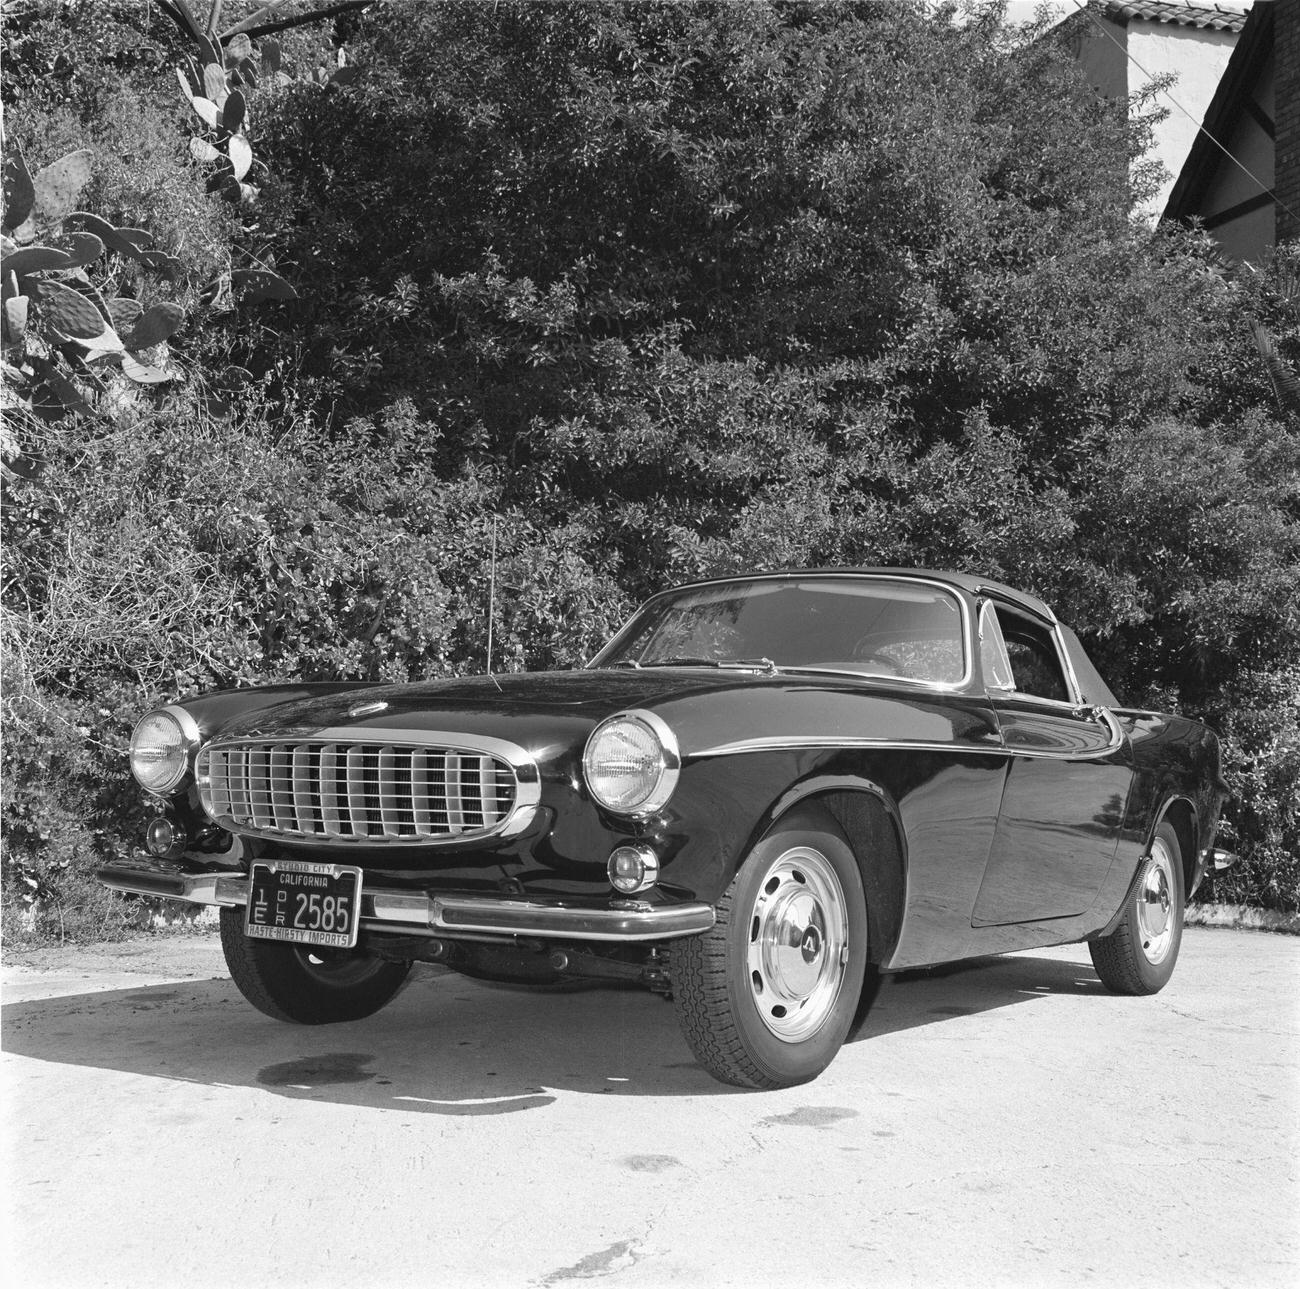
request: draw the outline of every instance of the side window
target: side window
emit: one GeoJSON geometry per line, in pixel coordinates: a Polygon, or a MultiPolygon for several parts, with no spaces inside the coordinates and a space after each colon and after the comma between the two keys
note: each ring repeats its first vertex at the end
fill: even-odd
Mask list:
{"type": "MultiPolygon", "coordinates": [[[[1051,632],[1048,628],[1003,606],[994,609],[990,603],[985,610],[999,625],[1014,690],[1019,693],[1061,702],[1070,702],[1070,690],[1051,632]]],[[[986,662],[985,686],[997,688],[988,678],[986,662]]]]}
{"type": "Polygon", "coordinates": [[[979,622],[980,651],[983,683],[987,691],[1009,691],[1015,688],[1007,647],[997,616],[992,604],[986,601],[980,611],[979,622]]]}

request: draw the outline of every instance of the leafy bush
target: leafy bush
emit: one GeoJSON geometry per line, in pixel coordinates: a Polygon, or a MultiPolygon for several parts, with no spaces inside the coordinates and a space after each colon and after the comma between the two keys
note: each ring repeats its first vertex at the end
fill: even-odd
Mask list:
{"type": "MultiPolygon", "coordinates": [[[[1237,793],[1226,831],[1244,860],[1213,892],[1294,909],[1297,895],[1295,678],[1300,667],[1300,415],[1287,393],[1300,353],[1294,249],[1256,271],[1225,272],[1204,235],[1130,223],[1127,172],[1150,127],[1099,101],[1052,43],[1016,44],[991,5],[964,24],[920,4],[432,6],[369,13],[346,30],[349,77],[265,80],[249,92],[261,191],[255,206],[219,207],[185,150],[193,123],[169,73],[155,98],[152,62],[127,53],[128,6],[112,6],[93,40],[96,6],[66,6],[7,32],[28,97],[13,102],[12,129],[34,149],[97,148],[95,199],[119,218],[149,218],[161,245],[192,257],[191,287],[253,258],[292,279],[301,298],[242,315],[195,291],[173,349],[187,380],[96,418],[20,427],[39,474],[7,484],[5,630],[9,719],[40,720],[29,740],[6,740],[6,891],[15,905],[34,888],[52,909],[91,854],[123,853],[138,835],[120,764],[127,712],[194,689],[295,677],[405,679],[483,669],[493,545],[498,596],[492,659],[498,668],[573,666],[646,594],[674,580],[757,566],[892,562],[982,571],[1040,593],[1077,627],[1125,697],[1206,717],[1225,733],[1225,770],[1237,793]],[[39,93],[32,68],[69,40],[75,72],[39,93]]],[[[285,46],[306,68],[327,53],[317,30],[285,46]]],[[[155,23],[144,46],[175,47],[155,23]]]]}

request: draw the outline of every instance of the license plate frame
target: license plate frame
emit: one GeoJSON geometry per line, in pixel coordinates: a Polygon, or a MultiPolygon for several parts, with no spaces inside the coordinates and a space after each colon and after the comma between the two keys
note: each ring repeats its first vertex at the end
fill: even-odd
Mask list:
{"type": "Polygon", "coordinates": [[[350,949],[356,946],[360,925],[363,870],[358,866],[297,860],[255,860],[250,866],[244,933],[252,938],[334,949],[350,949]]]}

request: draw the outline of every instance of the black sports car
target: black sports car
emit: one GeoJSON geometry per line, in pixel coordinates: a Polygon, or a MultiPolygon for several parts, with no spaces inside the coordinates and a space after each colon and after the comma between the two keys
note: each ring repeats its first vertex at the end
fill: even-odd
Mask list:
{"type": "Polygon", "coordinates": [[[390,685],[308,684],[216,692],[147,713],[132,735],[131,768],[157,802],[144,857],[98,870],[110,888],[219,906],[223,947],[235,983],[267,1015],[306,1024],[360,1019],[392,999],[417,959],[485,978],[550,984],[574,976],[632,980],[671,997],[696,1058],[722,1081],[773,1088],[815,1078],[844,1042],[870,970],[891,971],[1016,949],[1086,940],[1101,980],[1119,993],[1153,993],[1168,981],[1180,947],[1184,904],[1208,867],[1232,860],[1212,847],[1224,789],[1215,734],[1195,720],[1121,708],[1072,634],[1040,600],[975,576],[899,569],[764,572],[682,586],[651,598],[584,669],[390,685]]]}

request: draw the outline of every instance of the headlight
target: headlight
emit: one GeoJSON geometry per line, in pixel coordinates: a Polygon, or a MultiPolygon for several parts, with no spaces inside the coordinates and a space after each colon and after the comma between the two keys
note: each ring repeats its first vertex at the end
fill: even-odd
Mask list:
{"type": "Polygon", "coordinates": [[[611,717],[596,728],[587,741],[583,759],[584,775],[588,789],[597,802],[616,813],[634,815],[652,814],[667,802],[676,786],[680,765],[677,743],[671,729],[662,719],[650,712],[628,712],[611,717]]]}
{"type": "Polygon", "coordinates": [[[130,761],[132,772],[140,784],[151,792],[163,794],[173,791],[185,777],[190,767],[190,758],[200,741],[200,734],[194,719],[183,708],[169,706],[149,712],[137,724],[132,735],[130,747],[130,761]]]}

